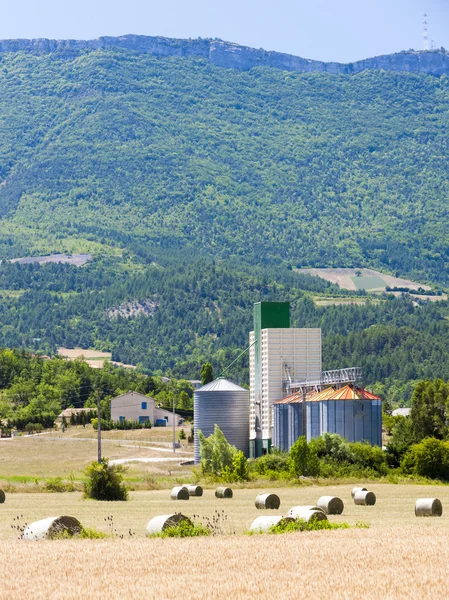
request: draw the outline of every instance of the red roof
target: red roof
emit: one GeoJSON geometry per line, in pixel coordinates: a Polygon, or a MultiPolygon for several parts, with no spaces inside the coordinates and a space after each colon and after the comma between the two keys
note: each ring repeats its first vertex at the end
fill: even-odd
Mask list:
{"type": "MultiPolygon", "coordinates": [[[[314,391],[307,393],[306,398],[306,402],[316,402],[324,400],[381,400],[380,397],[364,389],[357,387],[354,389],[352,385],[348,385],[337,389],[330,387],[318,392],[314,391]]],[[[295,393],[275,402],[275,404],[289,404],[302,402],[302,393],[295,393]]]]}

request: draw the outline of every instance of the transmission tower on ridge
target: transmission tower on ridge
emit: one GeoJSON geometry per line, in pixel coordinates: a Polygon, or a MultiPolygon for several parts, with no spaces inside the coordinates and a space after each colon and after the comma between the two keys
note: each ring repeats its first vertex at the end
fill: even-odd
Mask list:
{"type": "Polygon", "coordinates": [[[423,30],[423,39],[424,43],[423,44],[423,50],[429,50],[429,43],[428,28],[428,24],[427,15],[428,14],[424,13],[423,30]]]}

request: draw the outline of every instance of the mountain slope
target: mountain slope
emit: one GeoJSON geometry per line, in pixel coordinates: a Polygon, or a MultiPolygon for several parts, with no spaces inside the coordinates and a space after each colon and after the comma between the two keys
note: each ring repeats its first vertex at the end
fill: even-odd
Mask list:
{"type": "Polygon", "coordinates": [[[199,58],[161,58],[115,49],[91,51],[73,56],[3,53],[0,65],[0,176],[0,211],[3,216],[1,253],[7,257],[23,251],[74,249],[74,239],[89,240],[107,246],[125,246],[146,255],[152,247],[188,250],[221,258],[238,257],[250,264],[281,261],[300,266],[374,266],[436,281],[447,282],[448,237],[445,225],[449,190],[449,84],[448,77],[368,71],[356,75],[302,74],[258,67],[247,72],[221,69],[199,58]]]}

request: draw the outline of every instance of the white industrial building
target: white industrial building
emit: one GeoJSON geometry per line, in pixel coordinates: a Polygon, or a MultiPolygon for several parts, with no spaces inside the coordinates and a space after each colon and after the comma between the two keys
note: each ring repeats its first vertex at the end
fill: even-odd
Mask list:
{"type": "MultiPolygon", "coordinates": [[[[154,426],[158,420],[165,420],[167,426],[173,426],[173,412],[158,408],[155,399],[133,391],[127,393],[111,399],[111,420],[115,422],[130,421],[136,421],[141,423],[150,422],[154,426]]],[[[182,417],[175,413],[175,425],[177,425],[182,417]]]]}
{"type": "Polygon", "coordinates": [[[254,321],[255,330],[250,333],[250,456],[257,456],[270,451],[273,426],[273,403],[285,396],[287,383],[308,379],[320,379],[322,369],[321,328],[289,328],[289,303],[261,303],[255,304],[254,321]]]}

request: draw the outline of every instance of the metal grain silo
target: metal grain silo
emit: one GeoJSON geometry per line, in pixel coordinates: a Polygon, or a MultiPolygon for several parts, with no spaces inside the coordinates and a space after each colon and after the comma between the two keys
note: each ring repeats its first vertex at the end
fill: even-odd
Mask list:
{"type": "Polygon", "coordinates": [[[359,387],[354,390],[353,386],[347,386],[333,392],[333,394],[321,400],[321,433],[336,433],[343,437],[349,442],[366,441],[373,445],[382,445],[382,417],[381,398],[359,387]]]}
{"type": "Polygon", "coordinates": [[[198,436],[198,428],[207,437],[214,432],[214,426],[218,425],[223,432],[228,442],[248,456],[249,448],[249,391],[223,378],[219,378],[194,391],[194,454],[195,464],[200,462],[200,452],[198,436]]]}

